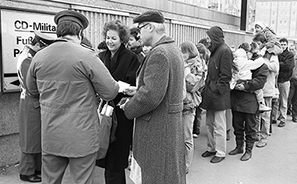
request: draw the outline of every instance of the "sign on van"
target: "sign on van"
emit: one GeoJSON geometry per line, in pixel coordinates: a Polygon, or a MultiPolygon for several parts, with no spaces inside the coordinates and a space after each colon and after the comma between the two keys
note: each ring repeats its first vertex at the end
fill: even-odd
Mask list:
{"type": "Polygon", "coordinates": [[[37,30],[47,34],[49,34],[53,37],[56,32],[56,25],[54,22],[54,15],[45,14],[12,10],[1,9],[1,36],[2,40],[1,42],[2,46],[1,55],[2,53],[1,61],[2,67],[1,76],[1,84],[0,84],[2,92],[14,92],[20,90],[19,83],[17,75],[17,59],[19,55],[23,49],[25,45],[30,44],[34,37],[34,31],[37,30]]]}

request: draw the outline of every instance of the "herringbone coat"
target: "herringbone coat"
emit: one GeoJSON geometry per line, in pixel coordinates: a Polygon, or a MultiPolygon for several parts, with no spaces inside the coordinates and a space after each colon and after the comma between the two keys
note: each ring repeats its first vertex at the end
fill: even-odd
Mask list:
{"type": "Polygon", "coordinates": [[[185,173],[185,152],[184,137],[182,119],[184,75],[184,67],[181,55],[172,38],[164,36],[156,43],[146,57],[139,71],[138,82],[138,91],[125,106],[124,110],[127,117],[131,119],[136,117],[133,145],[133,150],[134,158],[141,167],[142,177],[142,184],[186,184],[185,173]]]}

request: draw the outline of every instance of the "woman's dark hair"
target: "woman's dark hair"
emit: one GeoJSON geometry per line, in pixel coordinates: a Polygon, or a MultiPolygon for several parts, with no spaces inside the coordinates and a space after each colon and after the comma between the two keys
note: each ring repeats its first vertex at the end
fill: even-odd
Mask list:
{"type": "Polygon", "coordinates": [[[253,39],[254,42],[260,41],[262,43],[266,43],[267,40],[266,39],[264,35],[260,33],[258,35],[257,33],[253,39]]]}
{"type": "Polygon", "coordinates": [[[130,29],[130,36],[133,36],[137,42],[140,38],[139,34],[140,32],[140,30],[138,28],[134,27],[130,29]]]}
{"type": "Polygon", "coordinates": [[[241,44],[240,44],[238,48],[238,49],[241,48],[245,50],[246,52],[250,52],[251,51],[251,47],[249,43],[245,42],[241,44]]]}
{"type": "Polygon", "coordinates": [[[210,56],[209,50],[207,49],[205,45],[201,43],[197,43],[196,46],[198,50],[198,52],[202,54],[203,56],[203,58],[205,61],[209,61],[208,60],[210,56]]]}
{"type": "Polygon", "coordinates": [[[253,42],[252,41],[250,45],[251,47],[251,52],[252,52],[258,48],[259,46],[257,43],[253,42]]]}
{"type": "Polygon", "coordinates": [[[56,30],[57,37],[60,37],[68,35],[74,36],[78,36],[80,33],[80,32],[82,29],[80,25],[72,21],[69,21],[65,20],[60,22],[59,23],[57,27],[57,32],[56,30]]]}
{"type": "Polygon", "coordinates": [[[207,49],[210,45],[210,44],[207,39],[208,38],[204,38],[200,40],[199,43],[203,44],[207,49]]]}
{"type": "Polygon", "coordinates": [[[183,42],[180,46],[182,54],[183,53],[188,53],[189,55],[189,59],[197,57],[199,54],[198,50],[194,43],[190,42],[191,41],[187,41],[183,42]]]}
{"type": "Polygon", "coordinates": [[[122,43],[126,44],[129,40],[129,31],[128,27],[122,24],[120,20],[114,20],[116,21],[111,21],[104,24],[103,31],[102,33],[104,37],[105,40],[106,38],[107,31],[112,30],[117,31],[119,34],[120,39],[122,43]]]}
{"type": "Polygon", "coordinates": [[[104,50],[108,49],[108,48],[105,41],[103,41],[99,43],[97,47],[99,50],[104,50]]]}

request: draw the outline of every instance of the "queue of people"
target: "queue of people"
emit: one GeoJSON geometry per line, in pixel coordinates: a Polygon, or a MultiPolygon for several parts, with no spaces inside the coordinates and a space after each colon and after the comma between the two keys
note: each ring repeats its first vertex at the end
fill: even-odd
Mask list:
{"type": "Polygon", "coordinates": [[[132,20],[139,26],[130,29],[119,20],[113,20],[105,23],[103,30],[104,40],[98,45],[99,55],[95,52],[83,33],[88,24],[88,19],[80,13],[72,10],[64,10],[55,15],[54,20],[57,25],[56,40],[36,31],[35,36],[31,44],[25,47],[18,60],[18,74],[22,89],[19,115],[21,155],[19,169],[20,179],[24,181],[57,184],[61,183],[67,166],[74,183],[93,184],[95,165],[104,168],[105,184],[126,184],[125,168],[129,166],[129,158],[131,158],[131,179],[138,184],[184,184],[192,162],[194,150],[194,139],[200,134],[201,112],[206,109],[207,142],[206,150],[201,157],[212,157],[210,162],[215,164],[224,160],[227,155],[226,147],[233,126],[236,145],[229,155],[243,154],[240,160],[245,161],[251,159],[254,145],[261,148],[266,146],[272,131],[271,124],[277,120],[272,100],[279,96],[280,102],[279,127],[285,126],[288,106],[292,106],[293,121],[297,123],[297,98],[294,81],[296,77],[294,54],[288,50],[288,40],[284,38],[279,41],[275,39],[274,32],[261,23],[256,24],[256,34],[252,43],[244,43],[234,51],[225,43],[224,31],[218,26],[211,27],[206,33],[208,36],[195,45],[192,41],[186,41],[177,46],[173,38],[167,36],[164,16],[160,11],[152,10],[143,13],[132,20]],[[99,104],[98,98],[112,107],[117,122],[114,141],[110,143],[105,158],[98,159],[100,123],[97,110],[99,104]],[[289,94],[291,78],[291,96],[289,94]],[[122,82],[129,86],[123,87],[122,82]],[[148,52],[143,47],[150,48],[148,52]]]}

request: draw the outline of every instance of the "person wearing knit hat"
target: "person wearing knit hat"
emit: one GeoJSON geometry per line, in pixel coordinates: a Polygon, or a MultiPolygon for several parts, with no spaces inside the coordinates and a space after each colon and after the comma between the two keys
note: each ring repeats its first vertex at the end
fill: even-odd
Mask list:
{"type": "Polygon", "coordinates": [[[259,33],[263,31],[266,27],[266,25],[262,22],[259,21],[255,23],[255,33],[259,33]]]}
{"type": "Polygon", "coordinates": [[[54,19],[57,24],[57,38],[54,43],[36,54],[32,61],[27,78],[27,82],[28,92],[33,96],[39,97],[42,127],[41,139],[42,149],[42,182],[49,184],[61,184],[66,168],[70,168],[70,175],[75,183],[94,184],[93,175],[95,168],[95,163],[100,144],[98,133],[100,130],[100,121],[97,111],[98,106],[97,99],[97,94],[102,99],[106,101],[112,100],[118,95],[119,86],[103,63],[92,49],[81,45],[83,37],[82,31],[88,26],[88,21],[86,17],[78,12],[70,10],[64,10],[56,14],[54,19]]]}
{"type": "Polygon", "coordinates": [[[38,31],[34,31],[34,37],[31,43],[25,46],[22,52],[19,56],[17,62],[17,69],[18,77],[20,82],[21,90],[19,110],[18,118],[19,124],[20,140],[21,154],[20,161],[18,169],[19,169],[20,178],[22,181],[35,182],[41,182],[41,117],[39,105],[39,98],[31,96],[28,92],[26,82],[26,78],[30,65],[35,54],[49,45],[54,42],[55,38],[48,35],[44,33],[38,31]]]}
{"type": "Polygon", "coordinates": [[[276,34],[271,28],[267,26],[262,22],[256,22],[255,25],[255,36],[260,35],[258,34],[264,35],[264,36],[266,40],[265,46],[268,52],[273,54],[278,55],[282,53],[282,50],[280,44],[277,39],[276,34]]]}

